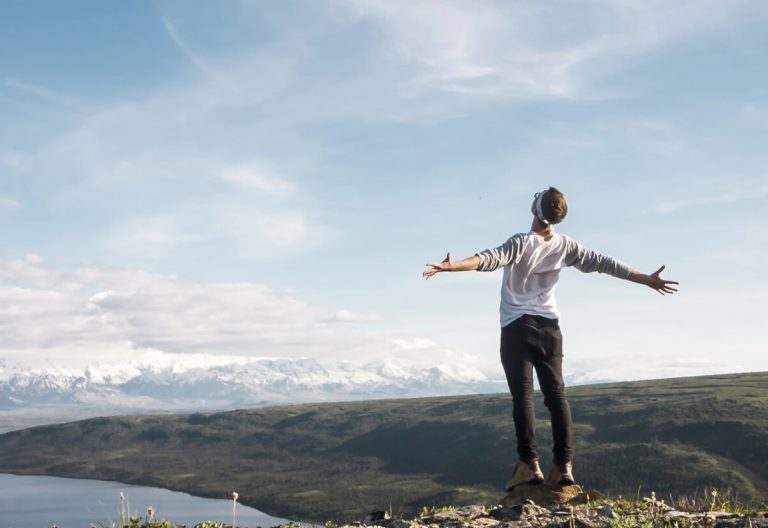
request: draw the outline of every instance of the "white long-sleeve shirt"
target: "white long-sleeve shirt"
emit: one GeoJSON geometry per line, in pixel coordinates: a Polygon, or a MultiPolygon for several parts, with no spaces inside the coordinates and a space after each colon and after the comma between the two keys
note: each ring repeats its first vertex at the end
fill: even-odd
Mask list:
{"type": "Polygon", "coordinates": [[[567,236],[556,233],[548,240],[532,231],[514,235],[497,248],[485,250],[476,254],[480,259],[479,271],[493,271],[503,266],[503,277],[501,290],[500,321],[502,328],[524,314],[537,315],[555,319],[560,317],[556,306],[555,289],[562,268],[572,266],[586,273],[596,272],[605,273],[625,280],[629,274],[629,266],[610,257],[593,252],[567,236]]]}

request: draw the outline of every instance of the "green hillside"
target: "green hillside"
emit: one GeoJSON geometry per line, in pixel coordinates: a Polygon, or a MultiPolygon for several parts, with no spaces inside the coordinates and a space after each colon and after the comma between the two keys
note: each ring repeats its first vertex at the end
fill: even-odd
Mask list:
{"type": "MultiPolygon", "coordinates": [[[[200,496],[225,497],[237,489],[243,502],[273,515],[302,520],[352,520],[371,510],[392,508],[395,513],[411,514],[423,506],[496,502],[516,457],[510,395],[502,394],[325,404],[311,404],[207,414],[97,418],[66,424],[36,427],[0,435],[0,472],[43,474],[112,480],[183,490],[200,496]]],[[[635,495],[638,486],[661,497],[691,493],[708,485],[730,489],[746,499],[768,497],[768,373],[743,374],[584,386],[568,389],[575,426],[575,475],[582,485],[612,494],[635,495]]],[[[551,445],[548,416],[540,397],[537,401],[539,449],[547,472],[551,445]]]]}

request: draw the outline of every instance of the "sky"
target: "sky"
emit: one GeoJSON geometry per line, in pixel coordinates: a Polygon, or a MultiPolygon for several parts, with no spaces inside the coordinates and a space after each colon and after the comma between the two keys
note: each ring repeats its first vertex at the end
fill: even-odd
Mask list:
{"type": "Polygon", "coordinates": [[[566,374],[578,380],[618,380],[768,370],[765,320],[768,175],[768,73],[766,66],[768,7],[760,0],[639,0],[539,1],[363,0],[60,2],[5,0],[0,18],[0,231],[0,365],[73,368],[151,358],[219,361],[267,356],[463,365],[500,378],[498,309],[501,272],[442,274],[426,282],[421,276],[427,262],[470,256],[530,228],[532,194],[554,185],[566,194],[570,215],[556,230],[649,274],[665,263],[665,277],[681,282],[679,294],[668,296],[607,276],[564,269],[558,288],[566,374]]]}

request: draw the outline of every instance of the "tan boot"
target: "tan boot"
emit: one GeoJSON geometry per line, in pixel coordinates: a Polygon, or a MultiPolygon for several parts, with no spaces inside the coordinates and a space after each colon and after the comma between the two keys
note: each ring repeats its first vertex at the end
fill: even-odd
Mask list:
{"type": "Polygon", "coordinates": [[[544,481],[544,475],[540,468],[538,459],[535,459],[528,463],[518,461],[513,472],[513,476],[507,483],[505,488],[508,492],[518,485],[525,483],[538,484],[544,481]]]}
{"type": "Polygon", "coordinates": [[[571,485],[575,483],[572,470],[572,462],[566,462],[558,464],[554,464],[550,474],[547,480],[547,483],[553,485],[571,485]]]}

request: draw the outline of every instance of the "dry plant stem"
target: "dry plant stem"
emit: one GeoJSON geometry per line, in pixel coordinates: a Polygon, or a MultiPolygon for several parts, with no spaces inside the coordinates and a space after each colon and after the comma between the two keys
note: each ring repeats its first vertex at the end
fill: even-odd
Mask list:
{"type": "Polygon", "coordinates": [[[239,495],[237,492],[233,492],[232,495],[233,500],[232,513],[232,528],[236,528],[236,509],[237,501],[239,497],[239,495]]]}

